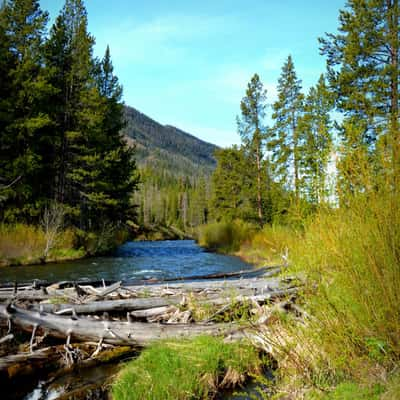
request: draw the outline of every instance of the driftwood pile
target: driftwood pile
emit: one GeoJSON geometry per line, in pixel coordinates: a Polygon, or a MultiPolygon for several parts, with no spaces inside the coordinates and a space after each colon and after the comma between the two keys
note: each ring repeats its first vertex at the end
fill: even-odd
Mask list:
{"type": "Polygon", "coordinates": [[[45,360],[54,362],[58,369],[60,362],[68,367],[80,360],[94,360],[105,348],[108,352],[114,346],[130,346],[130,348],[141,348],[158,339],[187,337],[201,334],[222,335],[234,339],[246,336],[248,326],[234,322],[224,322],[222,317],[228,313],[246,306],[256,316],[251,326],[266,323],[271,307],[264,306],[273,302],[281,303],[296,294],[297,288],[292,286],[290,280],[283,281],[275,277],[280,271],[280,267],[229,274],[194,277],[186,281],[162,282],[141,282],[134,285],[124,285],[120,282],[112,283],[86,283],[64,282],[49,285],[36,281],[32,285],[0,287],[0,321],[4,335],[0,339],[0,347],[13,340],[15,332],[21,330],[29,333],[30,339],[26,351],[0,358],[0,377],[19,376],[14,365],[41,364],[45,360]],[[46,338],[52,338],[58,341],[56,346],[42,348],[46,338]],[[199,308],[208,312],[199,313],[199,308]],[[72,344],[79,341],[79,346],[72,344]],[[80,349],[85,346],[85,353],[80,349]]]}

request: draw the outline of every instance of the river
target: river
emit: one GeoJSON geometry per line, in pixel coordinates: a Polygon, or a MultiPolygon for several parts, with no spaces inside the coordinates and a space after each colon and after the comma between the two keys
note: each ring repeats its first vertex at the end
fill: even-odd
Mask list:
{"type": "Polygon", "coordinates": [[[92,280],[122,281],[128,283],[143,279],[169,279],[217,273],[232,272],[252,268],[249,264],[236,257],[207,252],[199,246],[192,240],[176,240],[178,241],[129,242],[118,248],[114,255],[103,257],[95,257],[60,263],[49,263],[44,265],[9,267],[0,268],[0,283],[21,282],[28,282],[34,279],[44,280],[50,282],[92,280]]]}
{"type": "MultiPolygon", "coordinates": [[[[21,282],[28,282],[34,279],[44,280],[48,282],[94,280],[121,281],[129,283],[144,279],[170,279],[220,273],[232,272],[251,269],[251,265],[236,257],[207,252],[191,240],[180,240],[178,241],[129,242],[121,246],[112,256],[88,258],[69,262],[51,263],[43,265],[0,268],[0,283],[21,282]]],[[[70,390],[85,386],[95,380],[104,382],[107,375],[113,375],[119,369],[117,365],[106,365],[83,371],[78,372],[79,380],[76,374],[71,374],[55,381],[49,387],[40,383],[36,387],[32,387],[27,395],[20,397],[16,395],[13,399],[22,398],[26,400],[53,400],[66,395],[70,390]]],[[[238,397],[224,396],[223,399],[244,399],[249,397],[238,397]]]]}

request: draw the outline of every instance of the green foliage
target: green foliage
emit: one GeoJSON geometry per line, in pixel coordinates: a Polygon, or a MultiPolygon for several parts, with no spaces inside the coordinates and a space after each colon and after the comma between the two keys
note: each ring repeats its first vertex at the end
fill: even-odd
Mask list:
{"type": "Polygon", "coordinates": [[[48,203],[54,200],[64,207],[66,224],[88,231],[98,231],[111,220],[116,225],[136,217],[131,202],[131,194],[137,188],[138,178],[133,158],[134,150],[127,147],[121,134],[123,123],[122,89],[114,74],[109,47],[102,61],[95,60],[93,56],[94,39],[87,31],[87,13],[82,0],[67,0],[50,33],[46,36],[47,13],[42,11],[37,0],[14,0],[3,3],[0,10],[1,61],[0,66],[1,80],[0,147],[0,196],[2,220],[11,223],[18,222],[37,224],[48,203]]]}
{"type": "MultiPolygon", "coordinates": [[[[296,268],[307,276],[307,304],[314,318],[305,330],[303,340],[309,342],[320,349],[320,359],[314,368],[325,371],[327,364],[335,376],[359,376],[372,365],[377,362],[384,366],[388,367],[400,359],[400,317],[397,305],[400,301],[398,288],[400,281],[399,259],[400,237],[400,209],[398,196],[388,192],[380,192],[373,196],[360,195],[352,199],[350,207],[327,212],[321,212],[306,228],[304,240],[290,249],[292,261],[296,268]]],[[[307,357],[314,358],[310,353],[307,357]]]]}
{"type": "Polygon", "coordinates": [[[303,109],[303,101],[304,97],[301,92],[301,82],[297,77],[291,56],[289,56],[282,69],[281,75],[278,81],[278,99],[273,106],[274,111],[272,118],[276,121],[272,130],[273,139],[268,146],[272,152],[272,164],[274,168],[274,172],[277,179],[289,189],[294,189],[296,201],[300,198],[300,165],[301,161],[303,140],[302,133],[299,126],[299,121],[302,115],[303,109]]]}
{"type": "Polygon", "coordinates": [[[263,125],[263,119],[265,118],[266,98],[266,93],[260,80],[259,76],[255,73],[247,87],[246,95],[242,100],[240,105],[241,111],[241,117],[237,119],[239,133],[242,139],[243,147],[248,162],[247,165],[251,172],[249,175],[251,184],[249,187],[253,189],[249,194],[250,199],[257,211],[258,223],[262,226],[265,219],[263,211],[265,200],[263,195],[265,192],[265,171],[263,168],[263,158],[265,129],[263,125]]]}
{"type": "Polygon", "coordinates": [[[45,257],[49,260],[55,260],[72,259],[81,257],[86,253],[82,250],[75,249],[76,236],[75,232],[69,229],[60,232],[53,246],[46,256],[45,252],[47,242],[46,233],[41,227],[29,225],[19,224],[12,225],[0,224],[0,265],[16,265],[36,263],[41,263],[45,257]]]}
{"type": "Polygon", "coordinates": [[[331,392],[327,394],[311,394],[307,395],[306,399],[313,400],[377,400],[381,399],[381,395],[385,389],[380,385],[376,385],[372,388],[364,388],[354,383],[344,383],[340,384],[331,392]]]}
{"type": "Polygon", "coordinates": [[[247,223],[240,220],[235,220],[231,221],[224,221],[212,223],[199,228],[198,233],[198,240],[200,245],[211,250],[216,250],[224,252],[233,252],[239,250],[241,244],[246,240],[250,240],[256,230],[256,226],[253,224],[247,223]]]}
{"type": "Polygon", "coordinates": [[[332,125],[330,114],[333,107],[333,97],[325,83],[325,79],[322,74],[315,88],[311,87],[305,100],[304,109],[304,113],[299,123],[304,137],[304,147],[302,153],[300,168],[303,176],[302,181],[302,186],[306,199],[312,204],[316,205],[327,204],[329,201],[329,195],[332,191],[329,186],[330,184],[328,176],[328,163],[333,149],[332,136],[332,125]]]}
{"type": "MultiPolygon", "coordinates": [[[[367,161],[371,173],[376,173],[383,161],[384,174],[391,179],[399,176],[399,73],[399,6],[398,1],[353,0],[346,3],[346,9],[340,11],[338,33],[328,35],[320,40],[322,53],[327,56],[328,74],[331,89],[335,95],[337,109],[345,114],[340,129],[344,144],[343,151],[345,158],[352,158],[356,154],[368,152],[367,161]],[[375,150],[381,146],[379,158],[375,150]],[[389,157],[389,165],[386,164],[389,157]]],[[[345,178],[342,182],[350,191],[363,191],[369,186],[355,187],[345,178]]],[[[351,171],[354,179],[357,179],[357,169],[351,171]]]]}
{"type": "Polygon", "coordinates": [[[237,218],[250,220],[258,218],[251,201],[254,200],[254,192],[253,188],[254,184],[253,178],[249,169],[249,163],[243,148],[233,146],[232,148],[222,149],[215,152],[217,162],[217,166],[212,176],[212,186],[211,209],[212,216],[215,220],[219,221],[223,219],[232,220],[237,218]]]}
{"type": "Polygon", "coordinates": [[[226,344],[221,339],[203,336],[190,340],[171,341],[157,343],[142,352],[140,356],[126,365],[120,373],[113,385],[112,392],[114,400],[152,399],[157,400],[180,400],[197,398],[202,399],[213,398],[219,388],[230,385],[234,386],[243,382],[250,375],[261,372],[262,361],[254,347],[244,343],[226,344]]]}
{"type": "Polygon", "coordinates": [[[162,169],[158,169],[149,166],[140,170],[141,182],[139,186],[139,190],[134,194],[134,201],[138,206],[138,221],[141,226],[148,230],[152,230],[152,227],[160,227],[164,226],[170,229],[177,230],[176,235],[181,236],[183,232],[191,233],[194,228],[207,222],[209,205],[208,203],[209,193],[209,184],[207,181],[207,177],[200,174],[192,176],[182,176],[172,171],[162,169]]]}

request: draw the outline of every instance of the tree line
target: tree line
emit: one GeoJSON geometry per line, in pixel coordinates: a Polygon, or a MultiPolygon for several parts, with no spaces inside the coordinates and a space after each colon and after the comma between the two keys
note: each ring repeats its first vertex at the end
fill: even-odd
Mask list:
{"type": "Polygon", "coordinates": [[[167,226],[174,226],[185,232],[191,232],[192,228],[208,223],[210,185],[208,181],[210,176],[200,174],[197,176],[191,175],[177,174],[165,168],[159,168],[156,166],[148,165],[140,168],[141,182],[139,190],[134,195],[134,200],[137,205],[138,223],[142,226],[162,225],[167,226]]]}
{"type": "Polygon", "coordinates": [[[278,97],[271,107],[267,107],[267,93],[257,73],[252,77],[240,105],[241,113],[237,119],[242,145],[216,151],[217,167],[213,176],[213,186],[211,200],[211,213],[216,220],[239,218],[257,222],[261,225],[284,220],[289,216],[300,219],[308,212],[322,206],[345,205],[349,196],[385,188],[396,191],[400,174],[399,93],[399,0],[350,0],[344,10],[340,11],[338,32],[319,39],[321,54],[326,57],[327,71],[305,95],[302,91],[302,83],[296,73],[293,59],[289,55],[283,66],[277,85],[278,97]],[[272,123],[269,127],[266,121],[267,110],[272,123]]]}
{"type": "Polygon", "coordinates": [[[121,134],[124,123],[122,97],[122,88],[114,72],[109,47],[105,49],[104,57],[100,60],[93,55],[95,40],[87,30],[87,13],[82,0],[66,0],[63,8],[48,32],[49,14],[40,8],[39,0],[8,0],[0,5],[0,208],[0,218],[7,223],[21,222],[36,224],[50,204],[55,202],[63,207],[67,223],[83,230],[96,230],[108,222],[118,223],[134,217],[135,211],[131,201],[132,193],[137,188],[138,178],[132,148],[127,147],[121,134]]]}

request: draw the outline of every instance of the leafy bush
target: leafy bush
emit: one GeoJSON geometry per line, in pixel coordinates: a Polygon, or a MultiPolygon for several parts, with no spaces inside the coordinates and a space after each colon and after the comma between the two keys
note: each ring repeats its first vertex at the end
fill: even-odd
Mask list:
{"type": "Polygon", "coordinates": [[[250,241],[256,231],[256,226],[252,224],[244,222],[240,220],[235,220],[233,221],[224,221],[212,223],[199,228],[198,240],[200,245],[211,250],[217,250],[223,252],[231,252],[239,250],[241,244],[247,241],[250,241]]]}
{"type": "Polygon", "coordinates": [[[271,225],[265,225],[262,230],[258,231],[252,236],[250,241],[245,242],[240,246],[239,254],[249,262],[256,264],[280,264],[288,262],[288,256],[290,256],[289,249],[291,249],[297,241],[301,240],[302,234],[293,228],[288,226],[271,225]]]}

